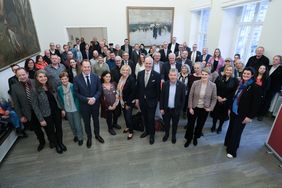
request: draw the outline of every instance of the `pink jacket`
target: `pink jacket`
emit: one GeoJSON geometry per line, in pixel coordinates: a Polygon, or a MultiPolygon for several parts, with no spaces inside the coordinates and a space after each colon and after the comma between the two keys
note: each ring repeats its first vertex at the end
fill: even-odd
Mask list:
{"type": "MultiPolygon", "coordinates": [[[[216,71],[219,72],[219,69],[224,66],[225,62],[223,58],[219,58],[218,65],[216,71]]],[[[209,64],[210,62],[212,67],[214,62],[214,57],[211,57],[208,61],[209,64]]]]}

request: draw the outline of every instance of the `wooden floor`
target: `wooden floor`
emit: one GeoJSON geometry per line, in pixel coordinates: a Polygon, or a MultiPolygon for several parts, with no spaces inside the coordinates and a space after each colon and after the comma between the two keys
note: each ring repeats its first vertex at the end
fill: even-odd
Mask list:
{"type": "MultiPolygon", "coordinates": [[[[183,188],[227,188],[231,187],[238,188],[282,188],[282,169],[278,167],[279,161],[274,157],[266,153],[265,142],[272,123],[269,119],[261,123],[256,121],[246,127],[238,153],[237,159],[227,159],[223,142],[228,123],[225,123],[222,134],[218,135],[210,132],[211,122],[209,118],[204,129],[204,137],[200,138],[197,147],[192,145],[184,149],[184,135],[185,131],[183,127],[186,121],[182,120],[179,126],[177,138],[177,142],[174,146],[170,141],[162,143],[163,132],[156,133],[156,141],[154,145],[149,145],[148,138],[140,139],[140,132],[136,132],[132,140],[128,141],[120,129],[116,136],[110,136],[107,131],[105,121],[101,119],[101,134],[105,140],[105,144],[101,144],[93,139],[93,145],[91,149],[87,149],[85,143],[81,147],[72,141],[73,137],[67,122],[64,122],[64,141],[69,150],[61,155],[46,147],[40,152],[36,151],[38,143],[33,133],[29,131],[29,137],[23,140],[19,140],[15,146],[0,166],[0,188],[7,188],[11,187],[20,188],[57,188],[61,187],[72,188],[163,188],[169,187],[174,188],[178,187],[183,188]]],[[[119,123],[124,127],[123,120],[119,123]]]]}

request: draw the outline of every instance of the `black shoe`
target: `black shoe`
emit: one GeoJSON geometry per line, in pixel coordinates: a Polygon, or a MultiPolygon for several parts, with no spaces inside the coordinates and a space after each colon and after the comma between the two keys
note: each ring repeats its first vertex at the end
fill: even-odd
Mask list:
{"type": "Polygon", "coordinates": [[[117,124],[114,124],[113,127],[117,129],[121,129],[121,126],[117,124]]]}
{"type": "Polygon", "coordinates": [[[27,138],[28,136],[24,130],[22,130],[22,136],[23,138],[27,138]]]}
{"type": "Polygon", "coordinates": [[[129,131],[129,129],[127,128],[123,130],[123,133],[128,133],[129,131]]]}
{"type": "Polygon", "coordinates": [[[38,153],[39,152],[44,148],[45,144],[46,143],[40,143],[38,147],[37,148],[38,153]]]}
{"type": "Polygon", "coordinates": [[[154,136],[151,136],[150,139],[149,143],[151,144],[149,145],[153,145],[154,143],[154,136]]]}
{"type": "Polygon", "coordinates": [[[78,143],[79,146],[83,145],[83,140],[79,140],[78,143]]]}
{"type": "Polygon", "coordinates": [[[195,147],[198,143],[197,138],[194,138],[193,140],[193,144],[195,147]]]}
{"type": "Polygon", "coordinates": [[[60,144],[59,145],[63,151],[67,151],[67,147],[62,143],[60,144]]]}
{"type": "Polygon", "coordinates": [[[104,139],[99,135],[95,136],[95,139],[99,141],[100,143],[104,143],[104,139]]]}
{"type": "Polygon", "coordinates": [[[222,130],[218,128],[217,130],[217,134],[220,134],[222,130]]]}
{"type": "Polygon", "coordinates": [[[147,132],[143,132],[140,136],[140,138],[144,138],[149,135],[147,132]]]}
{"type": "Polygon", "coordinates": [[[164,142],[166,142],[167,141],[169,136],[167,135],[165,135],[162,140],[164,142]]]}
{"type": "Polygon", "coordinates": [[[191,141],[189,141],[187,140],[184,145],[185,149],[186,148],[190,145],[191,141]]]}
{"type": "Polygon", "coordinates": [[[112,135],[116,135],[116,131],[115,133],[114,129],[109,129],[108,132],[112,135]]]}
{"type": "Polygon", "coordinates": [[[174,136],[171,141],[173,145],[174,144],[176,143],[176,138],[174,136]]]}
{"type": "Polygon", "coordinates": [[[76,135],[73,139],[74,142],[78,142],[78,137],[76,135]]]}
{"type": "Polygon", "coordinates": [[[215,126],[212,126],[211,129],[212,134],[215,130],[215,126]]]}
{"type": "Polygon", "coordinates": [[[60,154],[64,153],[63,152],[62,148],[58,145],[56,145],[56,152],[60,154]]]}
{"type": "Polygon", "coordinates": [[[87,145],[86,143],[88,149],[89,148],[92,146],[92,139],[90,138],[87,139],[87,145]]]}
{"type": "Polygon", "coordinates": [[[50,149],[53,149],[55,146],[56,145],[52,142],[50,142],[49,145],[50,149]]]}
{"type": "Polygon", "coordinates": [[[187,129],[188,126],[186,125],[185,124],[184,129],[187,129]]]}
{"type": "Polygon", "coordinates": [[[129,133],[127,137],[127,140],[131,140],[133,137],[133,133],[129,133]]]}

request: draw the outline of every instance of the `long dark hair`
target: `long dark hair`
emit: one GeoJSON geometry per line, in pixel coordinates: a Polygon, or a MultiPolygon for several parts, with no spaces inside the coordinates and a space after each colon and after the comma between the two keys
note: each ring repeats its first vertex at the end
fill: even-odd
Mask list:
{"type": "Polygon", "coordinates": [[[32,61],[34,65],[33,70],[35,70],[35,63],[33,59],[29,58],[25,60],[24,68],[27,72],[31,70],[29,69],[28,65],[29,61],[32,61]]]}
{"type": "MultiPolygon", "coordinates": [[[[266,65],[260,65],[259,68],[262,66],[264,66],[266,70],[264,74],[262,76],[262,84],[264,85],[265,82],[268,77],[269,74],[268,69],[266,65]]],[[[255,80],[257,78],[259,74],[258,69],[255,74],[255,80]]]]}
{"type": "Polygon", "coordinates": [[[47,81],[46,85],[49,91],[53,92],[54,91],[53,88],[52,83],[51,85],[50,80],[48,76],[47,75],[46,71],[42,69],[43,70],[37,70],[35,73],[35,77],[34,75],[35,81],[35,87],[36,91],[41,91],[43,90],[42,86],[43,87],[41,83],[37,80],[37,76],[42,73],[43,74],[47,77],[47,81]]]}

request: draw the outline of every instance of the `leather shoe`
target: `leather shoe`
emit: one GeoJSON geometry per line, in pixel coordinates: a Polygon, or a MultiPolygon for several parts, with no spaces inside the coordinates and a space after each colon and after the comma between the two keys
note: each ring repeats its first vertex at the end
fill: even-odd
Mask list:
{"type": "Polygon", "coordinates": [[[53,149],[55,146],[53,142],[50,142],[49,145],[50,149],[53,149]]]}
{"type": "Polygon", "coordinates": [[[46,143],[40,143],[38,147],[37,148],[38,153],[39,152],[44,148],[45,144],[46,143]]]}
{"type": "Polygon", "coordinates": [[[95,136],[95,140],[96,138],[100,143],[104,143],[104,139],[99,135],[95,136]]]}
{"type": "Polygon", "coordinates": [[[212,126],[211,129],[212,134],[215,130],[215,126],[212,126]]]}
{"type": "Polygon", "coordinates": [[[117,129],[121,129],[121,126],[117,124],[114,124],[113,127],[117,129]]]}
{"type": "Polygon", "coordinates": [[[184,145],[185,149],[186,148],[190,145],[191,141],[188,141],[188,139],[184,145]]]}
{"type": "Polygon", "coordinates": [[[140,136],[140,138],[144,138],[149,135],[147,132],[143,132],[140,136]]]}
{"type": "Polygon", "coordinates": [[[217,134],[220,134],[222,130],[221,129],[217,129],[217,134]]]}
{"type": "Polygon", "coordinates": [[[63,151],[67,151],[67,147],[62,143],[60,144],[59,145],[63,151]]]}
{"type": "Polygon", "coordinates": [[[83,145],[83,140],[79,140],[78,143],[79,146],[83,145]]]}
{"type": "Polygon", "coordinates": [[[92,139],[90,138],[87,139],[87,145],[86,143],[88,149],[89,148],[90,148],[92,144],[92,139]]]}
{"type": "Polygon", "coordinates": [[[58,145],[56,145],[56,152],[60,154],[64,153],[63,152],[62,148],[58,145]]]}
{"type": "Polygon", "coordinates": [[[116,131],[115,133],[114,129],[109,129],[108,132],[112,135],[116,135],[116,131]]]}
{"type": "Polygon", "coordinates": [[[198,143],[197,139],[195,137],[193,140],[193,144],[195,147],[198,143]]]}
{"type": "Polygon", "coordinates": [[[149,140],[150,145],[153,145],[154,143],[154,137],[150,137],[150,142],[149,140]]]}
{"type": "Polygon", "coordinates": [[[129,131],[129,129],[127,128],[123,130],[123,133],[128,133],[129,131]]]}
{"type": "Polygon", "coordinates": [[[127,139],[128,140],[132,139],[133,137],[133,133],[129,133],[127,139]]]}
{"type": "Polygon", "coordinates": [[[171,142],[173,143],[171,144],[175,144],[176,142],[176,138],[172,138],[171,142]]]}
{"type": "Polygon", "coordinates": [[[167,141],[169,136],[165,135],[162,140],[164,142],[166,142],[167,141]]]}
{"type": "Polygon", "coordinates": [[[76,135],[73,139],[74,142],[77,142],[78,141],[78,137],[76,135]]]}

